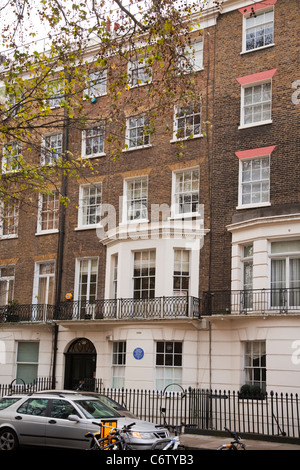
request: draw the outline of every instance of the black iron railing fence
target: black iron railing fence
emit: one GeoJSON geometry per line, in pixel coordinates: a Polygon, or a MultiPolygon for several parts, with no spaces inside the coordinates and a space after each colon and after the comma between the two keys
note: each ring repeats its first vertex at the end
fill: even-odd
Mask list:
{"type": "Polygon", "coordinates": [[[0,384],[0,397],[7,395],[16,394],[29,393],[39,391],[48,390],[52,389],[52,379],[48,377],[45,377],[36,379],[33,383],[27,384],[22,380],[18,379],[14,379],[11,383],[7,384],[0,384]]]}
{"type": "Polygon", "coordinates": [[[155,391],[125,390],[117,390],[103,389],[102,392],[124,405],[141,419],[157,421],[161,424],[167,423],[172,426],[184,426],[186,432],[208,431],[207,432],[223,431],[225,426],[242,434],[258,435],[272,437],[286,437],[300,439],[300,403],[298,395],[269,392],[260,397],[241,396],[239,392],[196,389],[190,389],[183,392],[170,392],[164,393],[155,391]]]}
{"type": "MultiPolygon", "coordinates": [[[[300,437],[300,400],[298,394],[268,392],[258,397],[242,396],[239,392],[188,388],[188,390],[170,391],[141,390],[137,389],[119,389],[103,388],[101,379],[84,380],[84,390],[106,395],[119,403],[138,418],[151,421],[161,425],[180,426],[187,432],[202,432],[211,433],[223,431],[225,426],[241,434],[249,435],[271,439],[286,438],[299,441],[300,437]]],[[[12,383],[8,385],[0,385],[0,396],[13,393],[20,393],[51,389],[51,378],[42,378],[29,385],[12,383]]]]}

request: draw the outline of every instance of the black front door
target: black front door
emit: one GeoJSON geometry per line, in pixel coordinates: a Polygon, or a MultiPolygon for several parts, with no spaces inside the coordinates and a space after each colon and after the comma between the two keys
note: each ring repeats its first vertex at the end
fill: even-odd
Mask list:
{"type": "Polygon", "coordinates": [[[65,381],[64,388],[72,390],[79,388],[83,390],[93,391],[94,387],[94,382],[96,367],[96,352],[92,343],[86,339],[82,338],[73,342],[66,354],[65,371],[65,381]]]}

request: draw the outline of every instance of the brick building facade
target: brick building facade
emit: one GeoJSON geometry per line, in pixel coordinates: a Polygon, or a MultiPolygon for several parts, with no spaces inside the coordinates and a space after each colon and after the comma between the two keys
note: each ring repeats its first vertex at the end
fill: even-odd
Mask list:
{"type": "MultiPolygon", "coordinates": [[[[226,0],[220,9],[212,5],[202,14],[202,32],[195,32],[195,89],[202,97],[201,101],[181,110],[176,101],[155,118],[155,133],[144,134],[146,104],[145,100],[133,114],[129,106],[120,104],[119,116],[124,118],[124,150],[115,161],[111,158],[112,146],[103,138],[101,124],[110,103],[107,94],[102,91],[95,101],[85,100],[89,115],[99,119],[99,125],[93,127],[92,133],[70,126],[68,133],[69,149],[75,158],[87,155],[98,172],[85,169],[78,179],[68,179],[66,183],[70,201],[66,208],[59,208],[57,201],[36,199],[36,205],[22,205],[16,232],[7,233],[3,224],[0,246],[1,283],[3,287],[2,306],[13,300],[18,303],[9,322],[7,308],[0,330],[2,349],[1,382],[24,378],[52,376],[56,386],[71,388],[83,378],[101,378],[105,386],[159,388],[175,383],[187,387],[238,388],[245,382],[259,385],[262,389],[299,390],[298,354],[300,299],[300,205],[298,148],[299,100],[296,93],[298,54],[297,22],[300,18],[297,0],[240,1],[226,0]],[[98,225],[100,204],[112,216],[104,230],[98,225]],[[178,141],[183,143],[183,155],[178,157],[178,141]]],[[[61,146],[56,131],[48,134],[53,140],[51,146],[61,146]]],[[[136,86],[129,93],[143,93],[143,86],[136,86]]]]}

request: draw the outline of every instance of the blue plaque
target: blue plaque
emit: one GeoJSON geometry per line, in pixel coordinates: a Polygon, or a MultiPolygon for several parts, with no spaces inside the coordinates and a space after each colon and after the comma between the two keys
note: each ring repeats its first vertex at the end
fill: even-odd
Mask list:
{"type": "Polygon", "coordinates": [[[143,358],[144,356],[144,350],[141,348],[135,348],[133,352],[133,355],[135,359],[139,360],[143,358]]]}

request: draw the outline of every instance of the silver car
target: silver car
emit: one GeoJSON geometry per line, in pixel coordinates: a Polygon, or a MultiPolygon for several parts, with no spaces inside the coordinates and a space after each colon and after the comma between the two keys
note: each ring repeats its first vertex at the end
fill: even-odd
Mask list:
{"type": "MultiPolygon", "coordinates": [[[[91,445],[91,440],[85,437],[86,433],[99,431],[99,427],[92,422],[110,421],[117,422],[117,427],[121,428],[132,423],[132,418],[124,417],[116,410],[108,406],[98,397],[94,395],[82,394],[77,392],[71,393],[56,392],[44,393],[39,392],[25,395],[14,395],[6,396],[0,399],[0,450],[14,450],[21,446],[37,446],[70,449],[89,449],[91,445]]],[[[128,440],[131,448],[138,450],[149,450],[154,442],[158,439],[163,439],[169,436],[167,429],[149,422],[134,419],[135,424],[132,428],[128,440]]]]}

